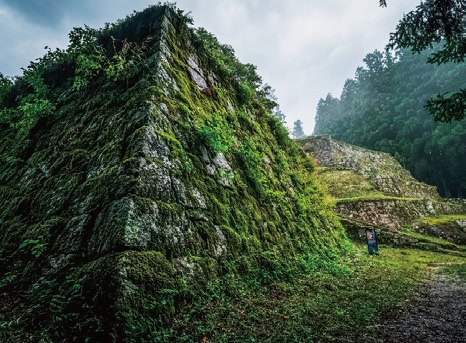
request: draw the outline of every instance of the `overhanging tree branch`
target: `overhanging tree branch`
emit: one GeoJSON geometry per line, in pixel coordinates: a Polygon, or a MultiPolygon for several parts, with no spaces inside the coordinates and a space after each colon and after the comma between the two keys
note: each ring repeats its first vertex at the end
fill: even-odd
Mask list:
{"type": "MultiPolygon", "coordinates": [[[[440,65],[448,62],[463,63],[466,55],[466,33],[465,28],[466,0],[427,0],[421,2],[415,9],[404,16],[396,27],[396,31],[390,34],[390,42],[388,46],[393,49],[409,48],[414,53],[419,53],[428,48],[432,48],[434,43],[444,43],[440,49],[429,56],[427,62],[440,65]]],[[[429,100],[426,106],[436,121],[449,122],[453,120],[461,120],[465,118],[466,93],[463,89],[459,91],[439,95],[429,100]]],[[[386,0],[380,0],[380,6],[386,7],[386,0]]]]}

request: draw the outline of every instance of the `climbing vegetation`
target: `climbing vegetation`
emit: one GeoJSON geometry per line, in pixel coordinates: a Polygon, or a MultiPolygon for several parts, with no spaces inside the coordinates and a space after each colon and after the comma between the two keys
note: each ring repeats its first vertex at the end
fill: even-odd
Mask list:
{"type": "Polygon", "coordinates": [[[197,132],[204,143],[216,152],[226,152],[233,146],[235,142],[232,130],[221,115],[217,113],[213,113],[208,120],[205,121],[202,126],[197,129],[197,132]]]}

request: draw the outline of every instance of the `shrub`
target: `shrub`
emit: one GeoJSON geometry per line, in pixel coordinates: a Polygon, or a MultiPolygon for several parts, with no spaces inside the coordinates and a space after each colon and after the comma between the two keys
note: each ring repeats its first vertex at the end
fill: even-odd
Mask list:
{"type": "Polygon", "coordinates": [[[246,167],[246,172],[248,177],[253,184],[256,190],[260,195],[265,196],[267,189],[266,190],[267,179],[264,171],[262,167],[263,163],[262,155],[257,149],[255,145],[251,140],[247,140],[247,141],[243,143],[238,151],[238,155],[246,167]]]}
{"type": "Polygon", "coordinates": [[[220,115],[216,113],[211,114],[211,118],[204,122],[202,126],[197,129],[197,133],[198,133],[202,141],[216,152],[227,152],[230,148],[235,142],[233,138],[233,132],[220,115]]]}
{"type": "Polygon", "coordinates": [[[238,98],[239,102],[243,104],[249,104],[253,96],[253,92],[249,86],[245,83],[243,82],[239,84],[238,93],[238,98]]]}

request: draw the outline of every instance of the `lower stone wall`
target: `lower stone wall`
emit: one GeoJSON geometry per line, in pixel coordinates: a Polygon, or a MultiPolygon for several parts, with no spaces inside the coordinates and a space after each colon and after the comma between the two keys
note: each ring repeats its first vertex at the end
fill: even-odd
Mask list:
{"type": "Polygon", "coordinates": [[[376,188],[386,195],[398,197],[407,197],[436,200],[439,201],[441,198],[438,193],[436,187],[423,183],[419,182],[412,177],[410,181],[406,176],[400,177],[395,174],[388,176],[370,175],[371,183],[375,185],[376,188]]]}
{"type": "Polygon", "coordinates": [[[466,200],[462,199],[449,199],[439,202],[424,199],[414,200],[392,199],[370,199],[364,200],[337,202],[336,207],[337,214],[341,217],[379,227],[385,227],[392,230],[399,230],[402,226],[410,224],[420,217],[442,215],[451,215],[466,214],[466,200]]]}
{"type": "Polygon", "coordinates": [[[466,215],[466,199],[446,199],[440,202],[433,202],[433,206],[437,215],[466,215]]]}

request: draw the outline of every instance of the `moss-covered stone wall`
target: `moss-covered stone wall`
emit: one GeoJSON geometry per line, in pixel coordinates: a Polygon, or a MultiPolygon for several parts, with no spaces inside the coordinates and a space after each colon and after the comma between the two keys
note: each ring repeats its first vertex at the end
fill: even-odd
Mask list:
{"type": "MultiPolygon", "coordinates": [[[[305,151],[315,159],[318,165],[324,167],[321,172],[324,177],[326,172],[332,172],[336,173],[346,171],[352,171],[364,177],[376,190],[385,195],[398,197],[440,200],[440,197],[435,187],[418,181],[391,156],[386,153],[370,150],[334,140],[329,136],[311,136],[296,141],[301,145],[305,151]]],[[[355,182],[360,184],[359,179],[355,182]]],[[[338,183],[338,178],[336,178],[336,183],[338,183]]],[[[339,194],[334,194],[339,198],[339,194]]]]}
{"type": "Polygon", "coordinates": [[[336,213],[343,219],[343,223],[349,235],[356,239],[365,238],[364,231],[368,228],[377,228],[381,242],[388,243],[406,245],[419,243],[415,237],[404,235],[401,230],[405,227],[410,227],[419,217],[447,215],[457,215],[466,214],[465,200],[459,199],[447,199],[441,198],[434,187],[417,181],[389,154],[369,150],[334,140],[329,136],[311,136],[297,141],[308,155],[316,161],[319,176],[336,202],[336,213]]]}
{"type": "MultiPolygon", "coordinates": [[[[247,273],[249,265],[259,265],[270,259],[290,259],[306,251],[325,255],[343,248],[346,237],[329,201],[317,180],[313,164],[296,144],[288,138],[286,131],[263,104],[254,90],[249,90],[227,75],[216,73],[219,64],[197,43],[193,32],[178,13],[169,7],[161,6],[136,15],[120,24],[119,28],[132,27],[148,36],[150,44],[145,60],[134,66],[126,79],[113,81],[100,75],[83,91],[53,89],[62,94],[53,116],[42,118],[24,140],[18,141],[12,129],[4,127],[4,138],[0,143],[0,156],[11,162],[0,165],[0,288],[6,302],[16,299],[19,305],[12,312],[9,306],[0,307],[0,318],[23,318],[19,332],[30,337],[45,335],[54,341],[65,341],[71,337],[81,342],[87,336],[91,341],[124,340],[131,336],[131,319],[143,313],[152,300],[163,297],[163,291],[183,288],[184,294],[191,294],[210,280],[224,273],[227,265],[233,265],[247,273]]],[[[131,30],[129,37],[143,38],[131,30]]]]}

